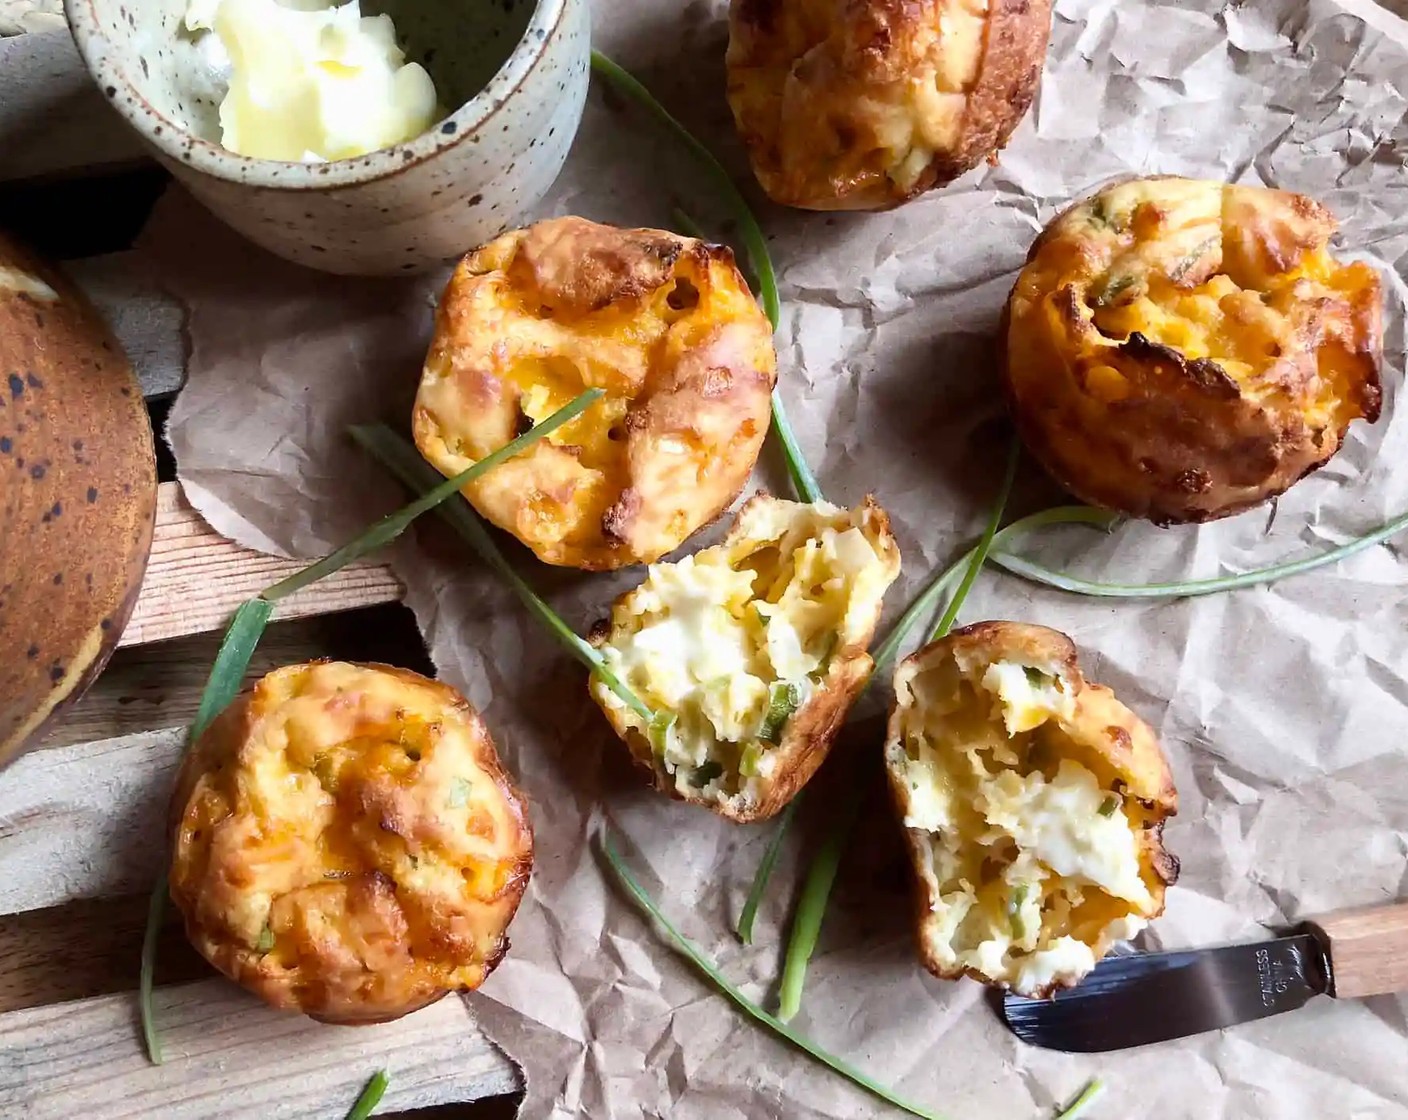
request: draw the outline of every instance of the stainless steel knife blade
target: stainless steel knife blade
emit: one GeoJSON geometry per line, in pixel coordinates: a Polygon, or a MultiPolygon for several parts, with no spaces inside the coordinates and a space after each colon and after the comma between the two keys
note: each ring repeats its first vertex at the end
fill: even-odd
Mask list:
{"type": "Polygon", "coordinates": [[[1299,1008],[1315,995],[1327,992],[1329,972],[1326,955],[1314,936],[1307,932],[1261,942],[1200,950],[1133,954],[1106,958],[1076,986],[1049,1000],[1034,1000],[1008,994],[1002,1000],[1002,1015],[1009,1029],[1030,1045],[1070,1052],[1101,1052],[1135,1047],[1227,1027],[1299,1008]]]}

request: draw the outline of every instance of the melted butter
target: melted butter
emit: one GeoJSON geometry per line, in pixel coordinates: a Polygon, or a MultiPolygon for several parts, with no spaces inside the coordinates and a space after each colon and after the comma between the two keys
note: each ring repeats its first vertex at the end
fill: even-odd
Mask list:
{"type": "Polygon", "coordinates": [[[304,2],[295,7],[272,0],[191,0],[186,19],[188,29],[212,31],[230,61],[230,88],[220,107],[223,146],[248,157],[310,162],[351,158],[410,139],[427,130],[439,114],[433,82],[421,65],[405,62],[389,16],[361,17],[358,0],[338,6],[304,2]]]}

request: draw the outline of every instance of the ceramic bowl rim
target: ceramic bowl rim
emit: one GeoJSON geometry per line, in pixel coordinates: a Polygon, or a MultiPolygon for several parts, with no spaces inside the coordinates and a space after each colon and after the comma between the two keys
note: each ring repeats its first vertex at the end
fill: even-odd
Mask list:
{"type": "Polygon", "coordinates": [[[107,35],[100,29],[95,0],[64,0],[65,13],[77,48],[92,78],[129,125],[173,163],[231,183],[285,191],[318,191],[357,186],[393,176],[426,161],[464,141],[476,137],[524,83],[550,45],[561,24],[569,0],[534,0],[534,10],[522,35],[496,73],[482,89],[448,116],[438,119],[431,128],[408,141],[361,156],[315,164],[309,164],[242,156],[196,135],[151,105],[115,58],[107,35]]]}

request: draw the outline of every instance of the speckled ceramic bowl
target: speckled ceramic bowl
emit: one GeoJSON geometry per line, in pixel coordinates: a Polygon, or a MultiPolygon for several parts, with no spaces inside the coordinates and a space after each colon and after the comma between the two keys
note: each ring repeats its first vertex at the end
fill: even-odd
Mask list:
{"type": "Polygon", "coordinates": [[[354,159],[308,164],[242,157],[220,147],[218,113],[226,78],[213,70],[197,36],[184,29],[187,0],[64,0],[76,44],[95,80],[122,116],[146,139],[157,157],[213,212],[249,238],[285,258],[329,272],[384,275],[413,272],[440,264],[510,228],[547,190],[560,170],[582,114],[589,72],[589,11],[585,0],[363,0],[363,14],[389,13],[409,60],[421,62],[434,80],[441,104],[460,106],[427,132],[405,143],[354,159]]]}

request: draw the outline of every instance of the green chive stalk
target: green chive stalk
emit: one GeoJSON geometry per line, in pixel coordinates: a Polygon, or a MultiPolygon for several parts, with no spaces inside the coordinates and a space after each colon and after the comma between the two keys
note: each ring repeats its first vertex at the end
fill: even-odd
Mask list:
{"type": "MultiPolygon", "coordinates": [[[[580,636],[537,594],[505,559],[482,522],[466,503],[454,503],[437,508],[437,512],[466,542],[482,561],[506,582],[524,605],[566,650],[580,661],[628,707],[640,715],[651,732],[661,728],[660,720],[610,668],[598,650],[580,636]]],[[[412,490],[423,488],[435,475],[409,442],[384,425],[351,428],[353,438],[412,490]]]]}
{"type": "Polygon", "coordinates": [[[384,1069],[374,1074],[347,1115],[346,1120],[365,1120],[372,1116],[376,1107],[380,1102],[389,1083],[389,1077],[384,1069]]]}
{"type": "Polygon", "coordinates": [[[600,839],[603,854],[618,884],[640,909],[662,928],[677,950],[711,983],[743,1013],[847,1080],[884,1101],[921,1120],[945,1120],[941,1115],[909,1102],[843,1060],[831,1054],[746,997],[738,988],[728,982],[714,963],[667,919],[656,902],[643,888],[622,860],[607,832],[603,830],[600,839]]]}
{"type": "MultiPolygon", "coordinates": [[[[1265,584],[1337,563],[1383,542],[1408,529],[1408,514],[1404,514],[1347,543],[1325,551],[1257,570],[1214,578],[1145,584],[1127,584],[1090,581],[1066,572],[1054,570],[996,547],[989,556],[991,562],[1011,573],[1034,582],[1062,590],[1087,596],[1117,598],[1171,598],[1199,596],[1265,584]]],[[[1017,529],[1020,522],[1008,528],[1017,529]]]]}
{"type": "Polygon", "coordinates": [[[1097,1077],[1091,1081],[1075,1099],[1058,1114],[1054,1118],[1054,1120],[1075,1120],[1084,1115],[1104,1091],[1106,1087],[1104,1082],[1097,1077]]]}
{"type": "Polygon", "coordinates": [[[758,909],[779,858],[784,840],[791,826],[801,800],[802,795],[800,791],[787,805],[778,819],[753,879],[736,927],[737,936],[744,945],[751,945],[753,940],[753,930],[758,909]]]}

